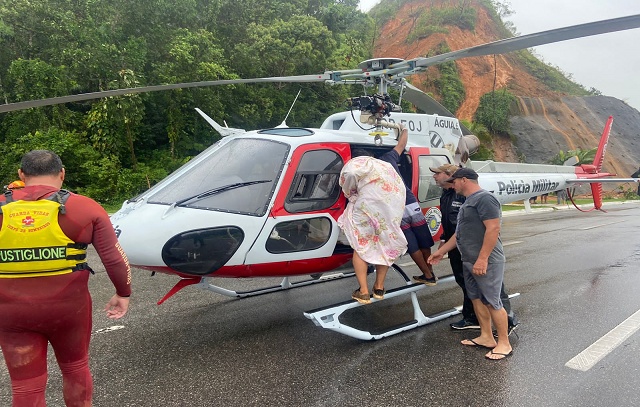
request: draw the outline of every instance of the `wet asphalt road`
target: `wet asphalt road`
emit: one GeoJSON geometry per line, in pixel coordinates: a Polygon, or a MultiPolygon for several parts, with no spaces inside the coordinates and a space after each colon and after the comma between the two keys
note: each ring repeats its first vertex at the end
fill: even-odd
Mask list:
{"type": "MultiPolygon", "coordinates": [[[[511,302],[522,323],[513,339],[514,356],[499,362],[486,361],[483,350],[463,347],[458,342],[473,332],[454,332],[448,327],[455,317],[375,342],[365,342],[318,328],[302,315],[305,311],[348,299],[356,284],[353,278],[245,299],[233,299],[188,287],[159,307],[155,304],[174,284],[175,278],[135,270],[133,302],[128,316],[116,322],[104,318],[102,308],[114,291],[96,259],[92,263],[98,272],[90,281],[94,304],[94,334],[91,347],[91,364],[95,382],[94,406],[326,406],[636,406],[640,404],[637,385],[640,368],[640,333],[634,333],[587,371],[573,370],[564,364],[640,309],[640,235],[640,203],[606,206],[608,213],[582,213],[572,210],[505,216],[502,234],[507,260],[506,290],[522,294],[511,302]]],[[[349,311],[348,319],[395,323],[413,318],[409,300],[393,298],[349,311]]],[[[424,314],[432,314],[459,305],[462,295],[453,281],[420,291],[418,296],[424,314]]],[[[63,406],[60,372],[51,357],[47,399],[50,406],[63,406]]],[[[215,283],[234,289],[249,289],[280,280],[219,280],[215,283]]],[[[0,406],[10,406],[10,384],[4,363],[0,367],[0,406]]],[[[390,271],[386,288],[401,285],[400,278],[390,271]]],[[[434,269],[439,277],[450,273],[446,260],[434,269]]],[[[407,274],[415,274],[415,267],[406,266],[407,274]]],[[[411,263],[408,255],[397,263],[411,263]]]]}

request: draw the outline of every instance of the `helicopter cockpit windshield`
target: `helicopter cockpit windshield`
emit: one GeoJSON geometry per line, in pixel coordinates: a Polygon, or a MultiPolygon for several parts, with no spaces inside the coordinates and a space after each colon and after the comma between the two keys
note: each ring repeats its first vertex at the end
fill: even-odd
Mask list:
{"type": "Polygon", "coordinates": [[[230,141],[221,146],[210,155],[158,190],[148,198],[148,203],[175,205],[201,209],[247,214],[262,217],[266,212],[276,184],[287,158],[289,145],[271,140],[242,138],[230,141]]]}

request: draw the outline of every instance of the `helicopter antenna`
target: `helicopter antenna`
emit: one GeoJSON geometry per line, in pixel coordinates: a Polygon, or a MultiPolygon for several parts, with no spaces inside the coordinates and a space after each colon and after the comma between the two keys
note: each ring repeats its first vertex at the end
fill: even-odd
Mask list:
{"type": "Polygon", "coordinates": [[[286,122],[290,113],[291,113],[292,109],[296,102],[301,92],[301,90],[300,88],[288,112],[283,121],[278,127],[287,127],[286,122]]]}

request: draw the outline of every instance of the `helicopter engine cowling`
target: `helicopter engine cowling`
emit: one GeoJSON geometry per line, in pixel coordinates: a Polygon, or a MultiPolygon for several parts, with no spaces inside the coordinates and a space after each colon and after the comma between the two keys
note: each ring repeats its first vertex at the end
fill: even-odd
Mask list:
{"type": "Polygon", "coordinates": [[[466,163],[471,155],[478,151],[480,146],[480,142],[478,138],[474,135],[467,135],[461,137],[458,143],[457,148],[455,154],[457,159],[458,157],[461,162],[466,163]]]}

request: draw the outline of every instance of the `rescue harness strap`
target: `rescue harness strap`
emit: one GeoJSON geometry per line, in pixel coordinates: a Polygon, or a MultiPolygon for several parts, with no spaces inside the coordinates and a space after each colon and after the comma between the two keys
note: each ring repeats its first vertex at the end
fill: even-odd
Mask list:
{"type": "MultiPolygon", "coordinates": [[[[4,263],[16,261],[40,261],[47,258],[56,258],[70,260],[86,260],[86,252],[81,254],[66,255],[66,249],[86,250],[89,244],[79,243],[69,243],[65,246],[26,248],[0,249],[0,263],[4,263]]],[[[68,190],[61,189],[45,199],[59,204],[59,214],[66,214],[66,209],[64,205],[71,193],[68,190]]],[[[68,270],[75,271],[88,270],[93,274],[95,274],[87,262],[79,263],[72,267],[65,267],[46,271],[52,273],[68,270]]],[[[0,214],[2,211],[2,206],[14,202],[13,191],[9,190],[4,193],[5,197],[5,202],[0,202],[0,214]]],[[[44,271],[24,271],[19,274],[26,275],[42,274],[44,271]]],[[[0,275],[6,275],[15,276],[16,272],[4,272],[0,271],[0,275]]]]}

